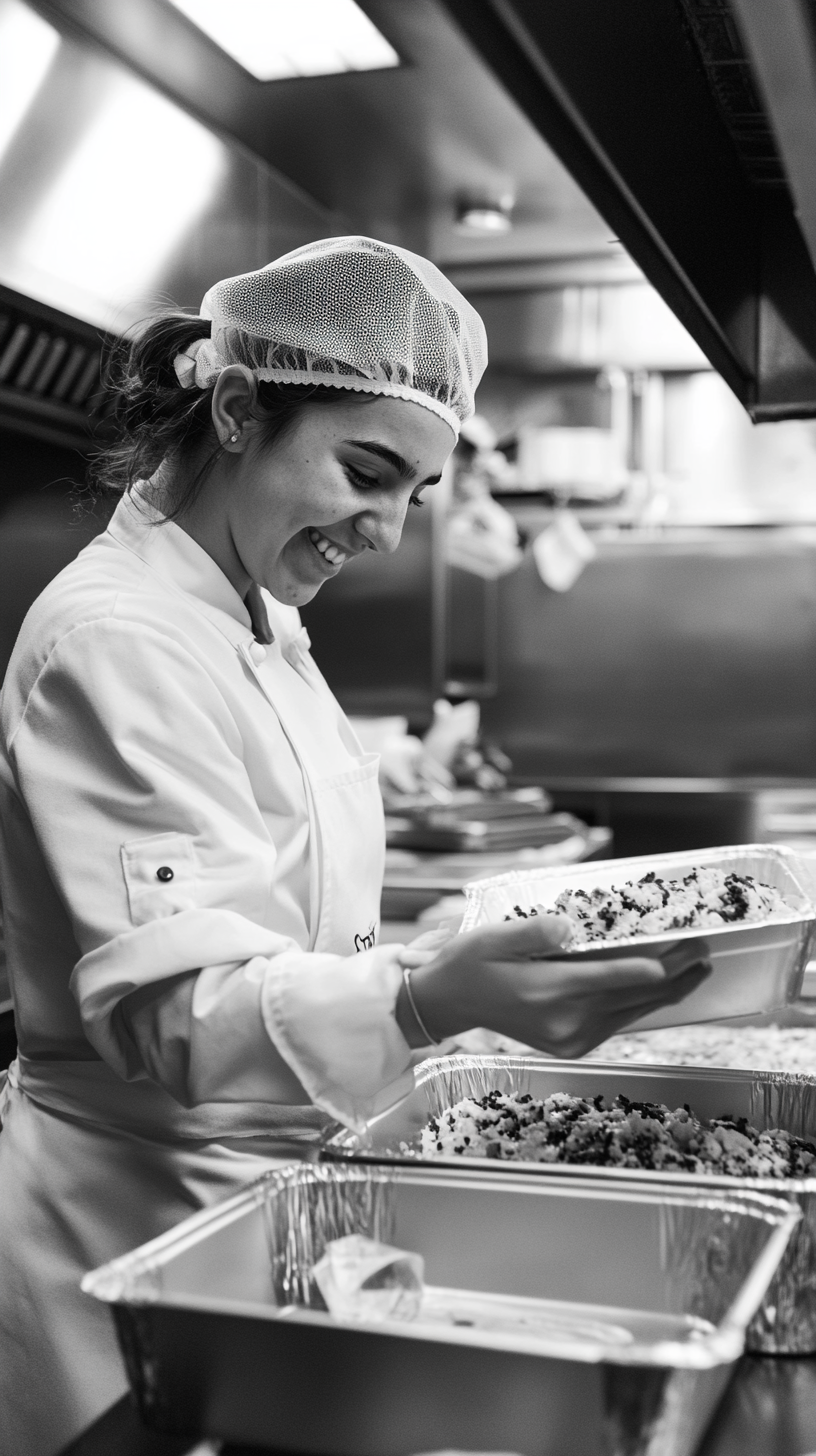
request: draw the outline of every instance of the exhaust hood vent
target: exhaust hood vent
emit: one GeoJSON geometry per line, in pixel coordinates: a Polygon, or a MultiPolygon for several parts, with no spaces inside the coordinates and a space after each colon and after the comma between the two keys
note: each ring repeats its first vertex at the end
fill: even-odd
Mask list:
{"type": "Polygon", "coordinates": [[[0,427],[87,452],[94,438],[100,438],[110,429],[106,421],[111,407],[101,387],[100,366],[105,340],[99,331],[0,287],[0,427]]]}
{"type": "Polygon", "coordinates": [[[685,15],[711,90],[746,174],[752,183],[762,186],[784,188],[786,184],[785,170],[779,155],[770,122],[754,81],[751,65],[729,4],[708,0],[680,0],[685,15]]]}

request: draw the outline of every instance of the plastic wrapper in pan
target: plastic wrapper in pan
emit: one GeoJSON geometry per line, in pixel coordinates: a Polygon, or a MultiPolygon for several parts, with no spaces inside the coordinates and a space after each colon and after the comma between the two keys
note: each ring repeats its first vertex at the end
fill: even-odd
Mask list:
{"type": "Polygon", "coordinates": [[[709,978],[679,1004],[662,1008],[632,1024],[631,1031],[768,1012],[797,999],[816,932],[816,911],[797,874],[797,857],[782,847],[751,845],[596,862],[566,869],[516,871],[464,887],[469,902],[461,928],[462,932],[512,916],[517,905],[526,911],[539,904],[551,907],[562,890],[620,887],[625,881],[635,881],[652,871],[666,879],[681,879],[693,868],[714,868],[749,876],[780,891],[791,906],[790,913],[765,922],[738,922],[718,928],[673,930],[657,937],[641,935],[608,943],[594,942],[564,954],[590,959],[631,954],[659,956],[683,938],[705,939],[713,965],[709,978]]]}
{"type": "Polygon", "coordinates": [[[400,1456],[436,1449],[505,1450],[539,1456],[691,1456],[743,1349],[744,1335],[800,1214],[789,1203],[754,1195],[700,1197],[688,1190],[609,1187],[564,1178],[486,1177],[468,1167],[446,1172],[301,1165],[273,1173],[220,1206],[197,1215],[160,1239],[86,1277],[83,1288],[112,1305],[131,1380],[145,1421],[159,1429],[328,1456],[400,1456]],[[328,1242],[356,1232],[422,1255],[427,1289],[462,1299],[479,1290],[477,1304],[557,1306],[566,1339],[520,1327],[495,1329],[475,1320],[433,1324],[422,1312],[415,1322],[355,1323],[326,1314],[312,1271],[328,1242]]]}
{"type": "MultiPolygon", "coordinates": [[[[528,1092],[539,1099],[560,1092],[591,1099],[601,1093],[608,1105],[620,1092],[632,1100],[663,1103],[672,1108],[688,1104],[699,1117],[743,1116],[758,1129],[781,1128],[793,1134],[816,1141],[816,1079],[794,1074],[723,1069],[554,1060],[534,1057],[453,1057],[428,1060],[417,1069],[414,1093],[371,1122],[365,1135],[340,1130],[328,1141],[322,1156],[380,1163],[418,1161],[418,1132],[428,1119],[467,1096],[481,1097],[492,1090],[528,1092]]],[[[748,1332],[748,1348],[770,1354],[816,1354],[816,1178],[782,1179],[642,1171],[585,1165],[508,1162],[454,1157],[421,1163],[430,1168],[470,1166],[539,1179],[566,1175],[605,1186],[622,1181],[732,1193],[750,1190],[794,1201],[804,1213],[777,1274],[748,1332]]]]}

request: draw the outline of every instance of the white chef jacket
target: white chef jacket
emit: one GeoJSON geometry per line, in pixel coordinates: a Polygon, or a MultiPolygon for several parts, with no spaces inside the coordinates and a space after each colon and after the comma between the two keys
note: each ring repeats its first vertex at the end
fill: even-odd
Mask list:
{"type": "Polygon", "coordinates": [[[211,558],[177,524],[160,522],[140,495],[120,502],[109,527],[43,593],[25,619],[0,698],[0,892],[20,1051],[10,1079],[0,1144],[0,1447],[6,1456],[58,1450],[125,1389],[107,1312],[77,1291],[82,1272],[144,1241],[264,1168],[254,1150],[288,1149],[315,1139],[331,1114],[355,1126],[410,1079],[411,1054],[395,1020],[400,948],[375,946],[385,838],[375,756],[365,754],[311,658],[297,613],[263,594],[273,642],[259,643],[247,607],[211,558]]]}
{"type": "Polygon", "coordinates": [[[292,1105],[315,1105],[350,1123],[360,1122],[378,1092],[405,1072],[411,1056],[393,1016],[401,976],[393,947],[374,948],[383,862],[383,828],[374,754],[366,756],[311,658],[297,613],[263,594],[275,641],[265,647],[256,642],[248,609],[210,556],[175,523],[159,523],[144,501],[124,499],[106,530],[47,588],[28,614],[10,664],[0,706],[0,866],[9,969],[20,1043],[20,1083],[41,1101],[84,1116],[98,1103],[105,1123],[187,1137],[266,1132],[291,1120],[292,1105]]]}

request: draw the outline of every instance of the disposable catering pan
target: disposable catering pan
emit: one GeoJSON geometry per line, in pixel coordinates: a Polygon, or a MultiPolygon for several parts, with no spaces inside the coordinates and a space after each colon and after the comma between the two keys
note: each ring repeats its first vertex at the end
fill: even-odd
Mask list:
{"type": "Polygon", "coordinates": [[[420,1159],[418,1132],[429,1118],[467,1096],[481,1097],[492,1090],[527,1092],[540,1099],[561,1092],[590,1099],[602,1093],[607,1104],[620,1093],[635,1101],[659,1102],[673,1108],[687,1104],[699,1117],[744,1116],[758,1129],[780,1128],[816,1142],[816,1078],[795,1074],[684,1066],[652,1066],[511,1056],[460,1056],[427,1060],[417,1068],[413,1093],[369,1123],[367,1131],[359,1135],[344,1129],[329,1135],[321,1155],[325,1159],[372,1163],[406,1163],[440,1169],[465,1166],[539,1179],[568,1175],[602,1186],[634,1183],[675,1188],[684,1186],[725,1195],[753,1191],[790,1200],[800,1207],[804,1217],[792,1238],[778,1272],[748,1331],[748,1349],[769,1354],[808,1354],[816,1352],[816,1178],[782,1179],[642,1171],[573,1164],[501,1163],[491,1159],[420,1159]]]}
{"type": "Polygon", "coordinates": [[[325,1456],[402,1456],[441,1448],[509,1450],[525,1456],[692,1456],[744,1345],[744,1335],[800,1215],[792,1205],[776,1199],[581,1183],[573,1179],[490,1178],[468,1168],[439,1172],[300,1165],[273,1172],[228,1201],[192,1218],[167,1235],[85,1277],[83,1290],[112,1305],[132,1385],[146,1422],[160,1429],[325,1456]],[[310,1272],[328,1241],[351,1232],[364,1233],[423,1255],[427,1295],[473,1309],[473,1318],[435,1322],[422,1310],[416,1323],[368,1324],[337,1320],[326,1313],[310,1272]],[[512,1320],[498,1328],[483,1311],[538,1309],[546,1301],[544,1326],[512,1320]]]}
{"type": "Polygon", "coordinates": [[[798,998],[816,932],[816,909],[797,872],[797,856],[781,847],[759,844],[593,862],[577,867],[516,871],[464,886],[468,902],[461,932],[514,916],[516,906],[527,912],[539,903],[549,908],[563,890],[606,888],[637,880],[652,871],[663,878],[681,878],[694,868],[715,868],[750,876],[780,890],[792,907],[790,912],[766,921],[725,925],[719,928],[673,930],[656,937],[638,936],[606,943],[596,942],[564,954],[573,957],[597,959],[624,954],[659,956],[683,939],[702,938],[707,942],[713,967],[711,975],[680,1003],[657,1010],[633,1023],[629,1030],[640,1030],[754,1014],[776,1009],[798,998]]]}

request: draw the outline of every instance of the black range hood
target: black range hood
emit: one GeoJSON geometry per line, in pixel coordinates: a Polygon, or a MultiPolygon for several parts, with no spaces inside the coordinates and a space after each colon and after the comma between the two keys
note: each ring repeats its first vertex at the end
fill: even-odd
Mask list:
{"type": "Polygon", "coordinates": [[[812,0],[543,0],[443,0],[448,11],[562,161],[756,421],[816,415],[816,6],[812,0]]]}

